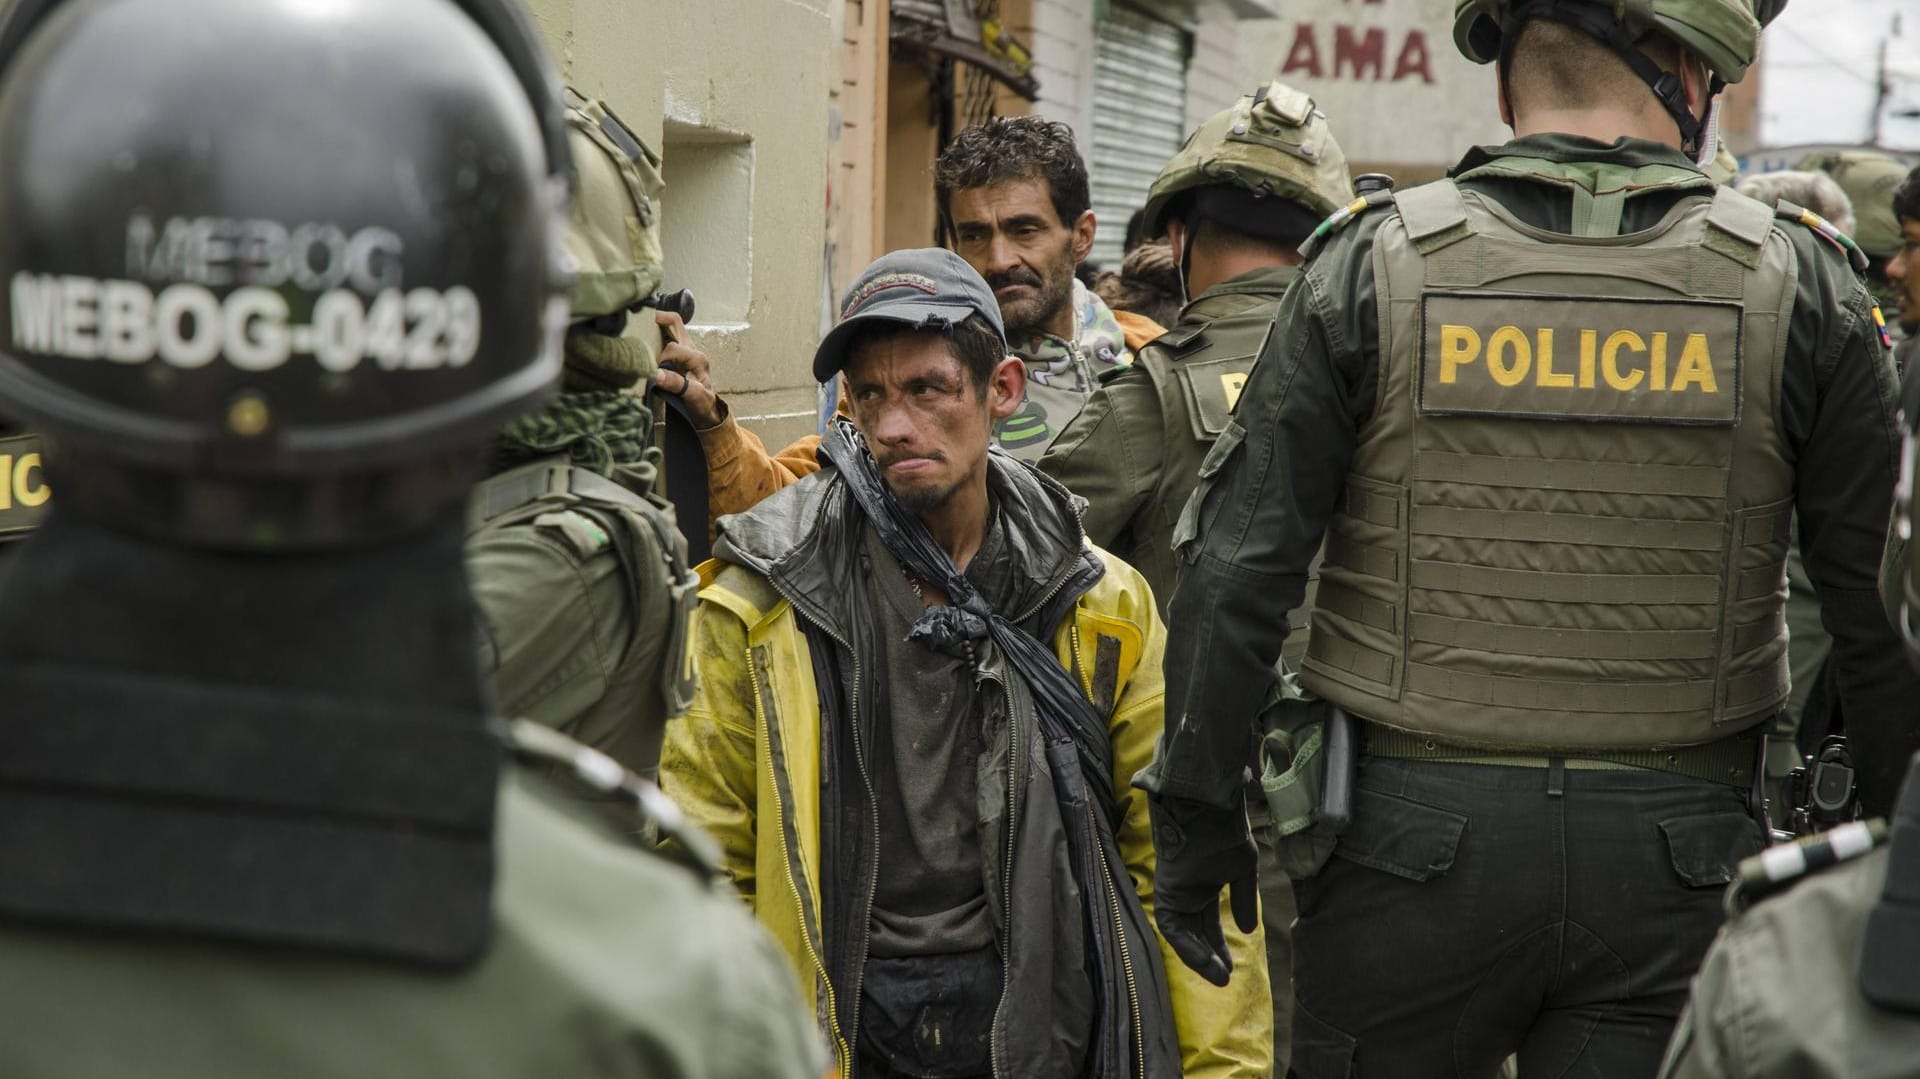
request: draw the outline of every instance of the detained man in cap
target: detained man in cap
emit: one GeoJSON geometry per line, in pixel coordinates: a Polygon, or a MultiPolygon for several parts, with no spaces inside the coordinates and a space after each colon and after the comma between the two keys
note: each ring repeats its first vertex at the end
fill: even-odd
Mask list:
{"type": "MultiPolygon", "coordinates": [[[[885,255],[856,280],[814,362],[815,377],[843,376],[850,416],[837,419],[820,446],[824,468],[720,524],[692,635],[702,678],[692,709],[670,729],[662,760],[663,786],[721,845],[734,884],[790,955],[803,992],[814,998],[846,1076],[1265,1076],[1270,1068],[1271,1012],[1263,975],[1215,988],[1170,957],[1151,917],[1153,857],[1143,797],[1128,786],[1160,733],[1164,630],[1142,577],[1084,539],[1070,493],[992,445],[993,428],[1024,400],[1026,365],[1009,355],[999,307],[983,279],[953,252],[920,249],[885,255]]],[[[1236,960],[1264,969],[1258,928],[1230,937],[1236,960]]]]}

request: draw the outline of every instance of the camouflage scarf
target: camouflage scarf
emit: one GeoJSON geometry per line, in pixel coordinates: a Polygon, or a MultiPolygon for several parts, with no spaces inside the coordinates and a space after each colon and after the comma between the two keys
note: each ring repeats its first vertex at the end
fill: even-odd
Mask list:
{"type": "Polygon", "coordinates": [[[651,440],[653,417],[642,397],[626,392],[564,392],[539,411],[513,421],[501,433],[495,443],[495,466],[504,470],[539,458],[565,454],[573,463],[641,492],[652,489],[661,465],[661,453],[651,440]]]}

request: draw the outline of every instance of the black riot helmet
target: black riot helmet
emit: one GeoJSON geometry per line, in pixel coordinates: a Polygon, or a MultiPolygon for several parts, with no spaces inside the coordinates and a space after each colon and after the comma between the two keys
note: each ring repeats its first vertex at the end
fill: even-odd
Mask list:
{"type": "Polygon", "coordinates": [[[442,513],[464,495],[482,448],[501,425],[554,390],[568,310],[563,250],[568,164],[561,92],[532,31],[509,0],[16,0],[0,14],[0,406],[49,439],[48,467],[61,509],[173,541],[223,547],[310,546],[362,542],[442,513]]]}

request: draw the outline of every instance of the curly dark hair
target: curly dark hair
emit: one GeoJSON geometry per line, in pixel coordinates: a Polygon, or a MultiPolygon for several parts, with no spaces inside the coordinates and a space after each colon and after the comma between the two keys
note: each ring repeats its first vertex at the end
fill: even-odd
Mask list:
{"type": "Polygon", "coordinates": [[[1089,176],[1069,125],[1037,116],[993,118],[963,130],[940,154],[935,167],[935,188],[941,220],[951,223],[950,204],[953,192],[1012,180],[1041,179],[1046,183],[1053,207],[1062,223],[1069,226],[1091,207],[1089,176]]]}
{"type": "Polygon", "coordinates": [[[1897,220],[1907,220],[1920,221],[1920,167],[1915,167],[1893,193],[1893,209],[1897,220]]]}

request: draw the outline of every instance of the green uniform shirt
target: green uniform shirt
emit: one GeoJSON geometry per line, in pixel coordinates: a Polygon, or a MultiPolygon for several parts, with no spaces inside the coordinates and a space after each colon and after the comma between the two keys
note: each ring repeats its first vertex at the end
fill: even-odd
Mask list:
{"type": "MultiPolygon", "coordinates": [[[[1169,609],[1168,729],[1190,732],[1170,745],[1158,787],[1165,793],[1227,805],[1237,793],[1260,700],[1245,687],[1265,684],[1288,629],[1277,613],[1300,605],[1310,565],[1345,486],[1361,429],[1377,409],[1379,313],[1375,304],[1372,238],[1387,213],[1365,212],[1327,242],[1282,301],[1277,322],[1291,331],[1270,339],[1235,411],[1246,441],[1224,460],[1197,508],[1199,535],[1180,555],[1180,583],[1169,609]]],[[[1843,257],[1810,229],[1790,227],[1799,272],[1781,381],[1779,426],[1796,469],[1796,500],[1806,565],[1834,634],[1840,693],[1847,715],[1898,717],[1919,687],[1876,599],[1876,580],[1898,454],[1892,371],[1871,318],[1871,300],[1843,257]]],[[[1530,156],[1594,170],[1686,163],[1672,147],[1630,138],[1607,144],[1550,134],[1471,151],[1457,172],[1502,156],[1530,156]]],[[[1526,179],[1488,177],[1466,182],[1533,228],[1571,234],[1576,209],[1566,187],[1526,179]]],[[[1868,762],[1862,788],[1883,812],[1901,778],[1912,733],[1894,726],[1861,726],[1855,759],[1868,762]]],[[[1686,193],[1651,194],[1626,200],[1620,233],[1651,227],[1686,193]]]]}
{"type": "Polygon", "coordinates": [[[1197,480],[1199,466],[1226,420],[1265,341],[1280,297],[1298,274],[1294,266],[1258,269],[1213,287],[1186,306],[1170,332],[1141,350],[1133,365],[1108,375],[1038,463],[1040,468],[1089,502],[1082,519],[1090,540],[1128,560],[1146,578],[1163,613],[1174,585],[1173,527],[1197,480]]]}
{"type": "Polygon", "coordinates": [[[493,943],[478,964],[454,973],[306,951],[8,926],[0,929],[0,1027],[7,1076],[22,1079],[139,1075],[143,1079],[354,1077],[358,1079],[649,1077],[656,1079],[819,1079],[828,1063],[810,1016],[797,999],[785,961],[731,890],[706,884],[685,868],[641,850],[539,778],[510,768],[499,793],[493,943]]]}

